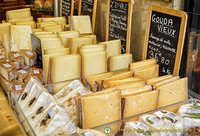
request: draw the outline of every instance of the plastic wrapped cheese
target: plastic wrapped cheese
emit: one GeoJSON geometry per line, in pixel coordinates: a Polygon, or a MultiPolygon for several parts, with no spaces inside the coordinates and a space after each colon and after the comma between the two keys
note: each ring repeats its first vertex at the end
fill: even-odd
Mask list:
{"type": "Polygon", "coordinates": [[[25,9],[21,9],[11,10],[6,12],[6,17],[7,21],[14,19],[18,19],[21,18],[23,18],[21,19],[26,18],[31,16],[31,13],[30,8],[23,8],[25,9]]]}
{"type": "Polygon", "coordinates": [[[13,52],[9,52],[8,56],[9,54],[9,59],[16,64],[16,69],[19,69],[24,67],[24,57],[21,52],[17,52],[11,51],[13,52]]]}
{"type": "Polygon", "coordinates": [[[36,58],[37,56],[35,51],[27,49],[24,49],[20,50],[20,51],[24,57],[25,63],[26,66],[30,67],[35,65],[36,64],[35,60],[36,62],[36,58]]]}
{"type": "Polygon", "coordinates": [[[16,101],[18,101],[25,87],[25,84],[22,82],[15,80],[14,80],[10,83],[12,83],[11,95],[13,96],[16,101]]]}
{"type": "Polygon", "coordinates": [[[16,64],[14,62],[6,61],[1,61],[0,64],[0,73],[6,80],[10,81],[14,80],[17,76],[16,64]]]}

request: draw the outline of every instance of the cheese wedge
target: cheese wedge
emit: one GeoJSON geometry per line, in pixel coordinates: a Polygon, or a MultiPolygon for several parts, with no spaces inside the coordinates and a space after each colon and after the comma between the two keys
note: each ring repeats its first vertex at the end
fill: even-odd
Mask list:
{"type": "Polygon", "coordinates": [[[92,92],[100,91],[101,89],[102,84],[102,80],[104,80],[104,79],[115,75],[114,74],[113,72],[109,72],[107,73],[99,74],[91,75],[83,77],[83,82],[87,89],[88,88],[90,90],[94,91],[92,92]]]}
{"type": "Polygon", "coordinates": [[[69,48],[69,43],[70,45],[69,41],[69,38],[78,38],[80,35],[81,34],[77,31],[62,31],[64,32],[59,32],[58,34],[61,39],[64,46],[65,47],[69,48]]]}
{"type": "Polygon", "coordinates": [[[107,58],[111,57],[109,56],[114,56],[122,54],[121,53],[121,40],[120,39],[118,40],[113,40],[105,42],[101,42],[98,44],[103,44],[107,45],[107,58]]]}
{"type": "Polygon", "coordinates": [[[163,81],[164,80],[165,80],[169,79],[173,77],[173,75],[165,75],[160,77],[159,77],[147,80],[147,82],[146,83],[150,85],[156,84],[163,81]]]}
{"type": "Polygon", "coordinates": [[[124,69],[128,69],[130,63],[132,63],[132,54],[126,53],[127,54],[123,54],[109,57],[108,60],[108,70],[110,71],[114,71],[124,69]]]}
{"type": "Polygon", "coordinates": [[[0,73],[6,80],[11,81],[15,79],[17,75],[16,70],[16,64],[12,62],[7,61],[3,61],[1,62],[0,63],[0,73]]]}
{"type": "Polygon", "coordinates": [[[6,14],[6,18],[7,20],[16,19],[30,17],[31,15],[31,13],[30,8],[26,8],[24,9],[20,9],[7,11],[6,14]]]}
{"type": "Polygon", "coordinates": [[[168,84],[158,87],[157,89],[160,90],[160,93],[158,101],[158,108],[164,107],[169,105],[177,103],[188,99],[188,85],[187,78],[183,78],[178,80],[177,80],[168,84]]]}
{"type": "Polygon", "coordinates": [[[159,76],[159,65],[158,64],[150,66],[147,68],[139,70],[135,70],[134,72],[134,76],[140,78],[144,80],[149,80],[147,79],[155,78],[159,76]]]}
{"type": "Polygon", "coordinates": [[[82,64],[82,76],[84,76],[96,74],[103,73],[107,72],[107,68],[106,53],[105,51],[101,51],[97,52],[85,53],[81,54],[82,64]]]}
{"type": "Polygon", "coordinates": [[[161,82],[157,83],[153,85],[154,88],[158,88],[159,87],[167,84],[173,82],[177,80],[179,80],[179,76],[174,76],[176,77],[173,77],[169,79],[167,79],[161,82]]]}
{"type": "Polygon", "coordinates": [[[79,54],[83,54],[84,52],[84,54],[96,52],[106,51],[105,48],[99,47],[101,48],[96,47],[98,48],[90,48],[88,49],[84,48],[80,48],[78,52],[79,54]]]}
{"type": "Polygon", "coordinates": [[[11,51],[20,51],[20,49],[32,49],[31,36],[32,31],[31,26],[16,25],[14,26],[15,25],[11,26],[11,51]]]}
{"type": "Polygon", "coordinates": [[[51,21],[47,22],[43,22],[37,23],[37,28],[41,28],[51,26],[56,26],[57,24],[57,22],[51,21]]]}
{"type": "Polygon", "coordinates": [[[60,32],[64,31],[64,29],[62,25],[56,25],[54,26],[49,26],[43,27],[43,30],[49,32],[60,32]]]}
{"type": "Polygon", "coordinates": [[[79,46],[83,45],[84,44],[94,44],[94,39],[92,38],[82,37],[78,37],[80,38],[70,38],[69,41],[69,47],[71,50],[71,54],[76,54],[78,51],[79,46]]]}
{"type": "Polygon", "coordinates": [[[0,36],[2,40],[2,44],[5,50],[7,55],[8,55],[8,53],[10,50],[10,28],[11,24],[9,23],[2,23],[4,24],[0,24],[0,36]]]}
{"type": "Polygon", "coordinates": [[[93,34],[89,35],[81,35],[81,37],[89,37],[94,39],[94,44],[98,43],[97,42],[97,40],[96,35],[91,35],[93,34]]]}
{"type": "Polygon", "coordinates": [[[101,48],[106,49],[107,48],[105,44],[100,45],[100,44],[89,45],[83,44],[84,45],[80,46],[80,49],[92,49],[101,48]]]}
{"type": "Polygon", "coordinates": [[[19,51],[21,52],[23,56],[25,61],[25,65],[29,67],[34,66],[36,64],[35,60],[36,62],[36,58],[37,56],[35,51],[27,49],[23,49],[19,51]]]}
{"type": "Polygon", "coordinates": [[[81,66],[81,60],[80,55],[65,55],[63,56],[59,56],[51,57],[50,60],[50,72],[49,70],[50,77],[49,75],[50,81],[49,79],[50,83],[52,83],[60,82],[64,81],[77,78],[80,78],[81,74],[80,70],[81,66]]]}
{"type": "Polygon", "coordinates": [[[108,88],[108,82],[111,81],[125,79],[131,77],[133,77],[133,71],[129,71],[127,72],[123,72],[119,74],[113,76],[105,79],[103,81],[103,88],[108,88]]]}
{"type": "Polygon", "coordinates": [[[129,67],[129,70],[135,70],[139,68],[142,68],[147,66],[156,64],[156,59],[147,59],[149,60],[145,60],[137,62],[131,63],[129,67]]]}
{"type": "Polygon", "coordinates": [[[23,68],[24,64],[24,58],[22,54],[23,53],[17,52],[9,52],[9,57],[10,61],[14,62],[16,65],[16,69],[18,69],[23,68]]]}
{"type": "Polygon", "coordinates": [[[34,35],[50,35],[54,33],[52,32],[47,32],[43,31],[41,32],[34,32],[34,35]]]}
{"type": "Polygon", "coordinates": [[[63,55],[71,54],[70,53],[70,49],[68,48],[57,48],[53,49],[45,49],[44,52],[45,55],[50,55],[57,54],[60,53],[58,54],[62,53],[61,54],[63,53],[63,55]]]}
{"type": "Polygon", "coordinates": [[[30,25],[32,29],[35,29],[36,27],[36,23],[33,21],[26,21],[22,22],[17,22],[14,24],[19,25],[30,25]]]}
{"type": "Polygon", "coordinates": [[[29,73],[30,73],[30,77],[33,77],[42,83],[44,83],[43,74],[43,70],[38,68],[30,68],[29,73]]]}
{"type": "Polygon", "coordinates": [[[38,29],[33,29],[33,33],[38,32],[40,32],[44,31],[40,28],[36,28],[38,29]]]}
{"type": "Polygon", "coordinates": [[[82,34],[91,34],[92,32],[92,28],[90,18],[89,16],[72,16],[71,19],[71,25],[70,23],[71,27],[71,30],[79,31],[81,35],[82,34]]]}
{"type": "Polygon", "coordinates": [[[66,18],[64,17],[50,17],[48,18],[41,18],[41,21],[44,22],[52,21],[57,22],[57,23],[62,25],[66,25],[66,18]]]}

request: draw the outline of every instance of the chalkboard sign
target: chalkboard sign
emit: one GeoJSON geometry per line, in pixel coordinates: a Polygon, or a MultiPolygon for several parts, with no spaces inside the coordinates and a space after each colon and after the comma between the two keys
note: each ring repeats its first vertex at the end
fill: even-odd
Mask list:
{"type": "Polygon", "coordinates": [[[107,19],[106,34],[106,38],[107,42],[109,40],[121,39],[122,53],[129,53],[130,51],[130,37],[132,13],[132,0],[108,0],[108,6],[107,19]]]}
{"type": "Polygon", "coordinates": [[[155,6],[154,5],[150,7],[149,12],[147,23],[146,31],[144,48],[143,59],[147,59],[154,58],[157,60],[157,64],[159,64],[159,74],[160,76],[172,74],[177,75],[179,74],[180,65],[182,54],[184,40],[186,28],[187,20],[187,16],[185,12],[166,8],[165,7],[155,6]]]}
{"type": "Polygon", "coordinates": [[[60,14],[61,16],[65,16],[67,20],[67,23],[71,22],[70,21],[70,16],[73,16],[74,10],[74,0],[61,0],[60,3],[60,14]]]}
{"type": "Polygon", "coordinates": [[[92,23],[92,29],[94,34],[95,27],[96,17],[97,2],[97,0],[79,0],[79,13],[77,14],[82,15],[89,15],[90,17],[90,19],[92,23]]]}

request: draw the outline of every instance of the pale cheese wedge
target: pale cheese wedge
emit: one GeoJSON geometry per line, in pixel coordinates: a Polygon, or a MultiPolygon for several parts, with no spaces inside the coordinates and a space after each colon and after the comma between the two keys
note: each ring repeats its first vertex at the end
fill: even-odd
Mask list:
{"type": "Polygon", "coordinates": [[[90,34],[92,35],[89,35],[85,34],[87,35],[81,35],[81,37],[89,37],[94,39],[94,44],[97,44],[97,40],[96,35],[90,34]]]}
{"type": "Polygon", "coordinates": [[[64,27],[61,25],[57,25],[53,26],[49,26],[43,27],[43,30],[48,32],[52,32],[57,33],[55,32],[60,32],[64,31],[64,27]]]}
{"type": "Polygon", "coordinates": [[[6,61],[1,61],[0,64],[0,73],[6,80],[10,81],[14,80],[17,76],[16,65],[14,62],[6,61]]]}
{"type": "Polygon", "coordinates": [[[100,48],[102,47],[98,48],[99,47],[95,48],[89,48],[91,49],[80,48],[78,52],[79,54],[88,53],[96,52],[105,51],[105,48],[100,48]]]}
{"type": "Polygon", "coordinates": [[[58,38],[58,35],[53,34],[45,35],[46,34],[42,35],[40,34],[36,34],[34,35],[40,39],[47,38],[58,38]]]}
{"type": "Polygon", "coordinates": [[[30,8],[27,8],[23,9],[11,10],[6,12],[6,16],[7,20],[17,19],[22,18],[30,17],[31,15],[31,13],[30,8]]]}
{"type": "Polygon", "coordinates": [[[53,49],[45,49],[44,52],[45,55],[48,55],[60,53],[65,53],[62,55],[66,55],[70,53],[70,49],[68,48],[57,48],[53,49]]]}
{"type": "Polygon", "coordinates": [[[40,28],[35,28],[37,29],[33,29],[33,33],[37,32],[41,32],[44,31],[40,28]]]}
{"type": "Polygon", "coordinates": [[[164,80],[165,80],[169,79],[173,77],[173,75],[166,75],[159,77],[147,80],[146,83],[150,85],[156,84],[163,81],[164,80]]]}
{"type": "Polygon", "coordinates": [[[147,59],[149,60],[145,60],[137,62],[131,63],[129,66],[129,70],[135,70],[139,68],[142,68],[147,66],[156,64],[156,59],[147,59]]]}
{"type": "Polygon", "coordinates": [[[37,23],[37,28],[41,28],[50,26],[54,26],[57,25],[57,22],[51,21],[47,22],[43,22],[37,23]]]}
{"type": "Polygon", "coordinates": [[[83,45],[79,47],[82,49],[91,49],[98,48],[102,48],[106,49],[107,48],[105,44],[99,45],[101,44],[97,44],[89,45],[83,44],[83,45]]]}
{"type": "Polygon", "coordinates": [[[7,22],[9,22],[13,25],[15,25],[17,23],[22,22],[33,21],[33,17],[31,16],[29,17],[17,19],[12,19],[7,22]]]}
{"type": "Polygon", "coordinates": [[[179,76],[174,76],[176,77],[173,77],[169,79],[167,79],[158,83],[154,84],[153,85],[154,88],[158,88],[159,87],[167,84],[173,82],[177,80],[179,80],[179,76]]]}
{"type": "Polygon", "coordinates": [[[44,22],[53,21],[57,22],[57,23],[62,25],[66,25],[66,18],[64,17],[50,17],[48,18],[41,18],[41,21],[44,22]]]}
{"type": "Polygon", "coordinates": [[[23,54],[24,58],[24,61],[26,66],[31,67],[35,65],[36,63],[36,56],[37,56],[35,51],[26,49],[23,49],[19,51],[23,54]]]}
{"type": "Polygon", "coordinates": [[[11,24],[9,23],[2,23],[4,24],[0,24],[0,36],[1,38],[0,39],[2,40],[2,44],[6,52],[7,55],[10,50],[10,28],[11,24]]]}
{"type": "Polygon", "coordinates": [[[58,38],[42,38],[41,40],[41,44],[42,52],[44,55],[44,50],[47,49],[59,48],[63,48],[63,46],[61,40],[58,38]]]}
{"type": "Polygon", "coordinates": [[[35,29],[36,27],[36,23],[33,21],[26,21],[22,22],[17,22],[14,24],[19,25],[30,25],[32,29],[35,29]]]}
{"type": "Polygon", "coordinates": [[[34,32],[34,35],[50,35],[54,33],[52,32],[47,32],[43,31],[41,32],[34,32]]]}

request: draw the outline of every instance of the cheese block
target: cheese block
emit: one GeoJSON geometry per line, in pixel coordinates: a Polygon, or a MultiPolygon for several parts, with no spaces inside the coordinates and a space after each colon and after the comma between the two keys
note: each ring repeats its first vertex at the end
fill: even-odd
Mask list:
{"type": "MultiPolygon", "coordinates": [[[[80,97],[80,107],[81,115],[80,113],[81,121],[81,127],[84,129],[88,129],[92,128],[105,124],[120,120],[121,118],[121,97],[120,90],[117,90],[113,88],[106,90],[91,94],[90,94],[80,97]]],[[[111,130],[118,130],[120,126],[119,124],[113,124],[115,125],[110,125],[111,130]]],[[[117,131],[113,131],[112,133],[115,132],[117,131]]]]}
{"type": "Polygon", "coordinates": [[[49,26],[43,27],[43,30],[49,32],[60,32],[64,31],[64,29],[62,25],[56,25],[54,26],[49,26]]]}
{"type": "Polygon", "coordinates": [[[49,70],[50,68],[49,74],[50,74],[49,78],[50,83],[53,83],[60,82],[72,79],[79,78],[80,78],[81,74],[80,70],[81,64],[81,60],[80,55],[65,55],[63,56],[59,56],[51,57],[50,60],[50,65],[49,70]]]}
{"type": "Polygon", "coordinates": [[[33,21],[25,21],[21,22],[17,22],[14,24],[19,25],[30,25],[32,29],[35,29],[36,27],[36,23],[33,21]]]}
{"type": "Polygon", "coordinates": [[[9,52],[9,57],[10,61],[14,62],[16,65],[16,69],[18,69],[23,68],[24,64],[24,58],[22,54],[23,53],[17,52],[12,51],[14,52],[9,52]]]}
{"type": "Polygon", "coordinates": [[[188,87],[187,78],[183,78],[178,80],[177,80],[168,84],[158,87],[157,89],[160,90],[160,93],[158,101],[158,108],[164,107],[169,105],[177,103],[188,99],[188,87]]]}
{"type": "Polygon", "coordinates": [[[100,42],[99,44],[103,44],[107,45],[107,58],[111,57],[109,56],[114,56],[122,54],[121,53],[121,40],[119,39],[117,40],[113,40],[104,42],[100,42]]]}
{"type": "Polygon", "coordinates": [[[145,82],[143,81],[139,81],[134,83],[129,83],[117,86],[116,87],[121,90],[122,90],[127,93],[128,93],[130,89],[130,91],[134,90],[134,88],[139,87],[144,87],[145,86],[145,82]]]}
{"type": "Polygon", "coordinates": [[[101,88],[102,84],[102,80],[104,80],[104,79],[112,76],[115,74],[112,72],[106,72],[108,73],[99,74],[91,75],[83,77],[83,82],[87,89],[88,88],[90,90],[92,90],[94,92],[102,90],[101,88]]]}
{"type": "Polygon", "coordinates": [[[128,78],[120,80],[108,81],[108,85],[107,83],[108,87],[110,87],[118,86],[129,83],[134,83],[140,81],[142,81],[142,79],[133,77],[129,77],[131,78],[128,78]]]}
{"type": "Polygon", "coordinates": [[[68,48],[56,48],[54,49],[45,49],[44,52],[45,55],[50,55],[59,54],[57,53],[61,54],[60,53],[64,55],[70,54],[70,49],[68,48]]]}
{"type": "Polygon", "coordinates": [[[137,62],[131,63],[129,67],[129,70],[135,70],[139,68],[142,68],[147,66],[156,64],[156,59],[147,59],[149,60],[145,60],[137,62]]]}
{"type": "Polygon", "coordinates": [[[12,86],[11,93],[15,100],[18,101],[23,91],[24,91],[25,85],[24,83],[16,80],[14,80],[11,82],[12,86]]]}
{"type": "Polygon", "coordinates": [[[42,39],[41,40],[42,52],[44,55],[44,50],[47,49],[59,48],[63,48],[63,46],[61,40],[58,38],[44,38],[42,39]]]}
{"type": "Polygon", "coordinates": [[[47,35],[45,35],[35,34],[36,37],[40,39],[47,38],[58,38],[58,35],[53,34],[47,35]]]}
{"type": "Polygon", "coordinates": [[[65,47],[69,48],[69,38],[78,38],[80,35],[81,34],[77,31],[62,31],[64,32],[59,32],[58,34],[61,39],[64,46],[65,47]]]}
{"type": "Polygon", "coordinates": [[[79,49],[78,53],[81,54],[85,53],[84,54],[95,52],[105,51],[105,48],[99,47],[96,48],[88,48],[90,49],[83,48],[79,48],[79,49]]]}
{"type": "Polygon", "coordinates": [[[31,26],[16,25],[14,26],[15,25],[11,26],[11,51],[19,51],[21,49],[32,49],[31,36],[32,31],[31,26]]]}
{"type": "Polygon", "coordinates": [[[110,71],[114,71],[122,69],[128,69],[129,65],[132,61],[132,54],[128,53],[124,54],[123,54],[109,57],[108,60],[108,70],[110,71]]]}
{"type": "Polygon", "coordinates": [[[97,42],[97,40],[96,35],[91,34],[89,35],[81,35],[81,37],[89,37],[94,39],[94,44],[98,43],[97,42]]]}
{"type": "Polygon", "coordinates": [[[71,30],[75,30],[80,32],[80,34],[91,34],[92,32],[92,28],[90,18],[89,16],[72,16],[71,19],[71,25],[70,23],[71,27],[71,30]]]}
{"type": "Polygon", "coordinates": [[[85,53],[81,54],[82,64],[82,76],[84,76],[96,74],[103,73],[107,72],[107,68],[106,53],[105,51],[101,51],[97,52],[85,53]]]}
{"type": "Polygon", "coordinates": [[[41,32],[34,32],[34,35],[50,35],[54,33],[52,32],[47,32],[43,31],[41,32]]]}
{"type": "Polygon", "coordinates": [[[159,87],[167,84],[173,82],[177,80],[179,80],[179,76],[174,76],[176,77],[173,77],[169,79],[167,79],[158,83],[154,84],[153,85],[154,88],[158,88],[159,87]]]}
{"type": "Polygon", "coordinates": [[[7,80],[11,81],[15,79],[17,75],[16,70],[16,64],[12,62],[8,61],[1,61],[0,64],[0,74],[7,80]]]}
{"type": "Polygon", "coordinates": [[[173,77],[173,75],[166,75],[159,77],[150,79],[145,82],[150,85],[156,84],[163,81],[164,80],[165,80],[169,79],[173,77]]]}
{"type": "Polygon", "coordinates": [[[41,21],[44,22],[52,21],[57,22],[57,23],[62,25],[66,25],[66,18],[64,17],[49,17],[47,18],[41,18],[41,21]]]}
{"type": "Polygon", "coordinates": [[[43,70],[38,68],[30,68],[29,73],[30,73],[30,77],[33,77],[39,81],[43,83],[44,82],[43,75],[43,70]]]}
{"type": "Polygon", "coordinates": [[[21,50],[20,51],[24,57],[25,63],[25,65],[29,67],[34,66],[36,62],[35,63],[36,59],[37,56],[35,51],[27,49],[23,49],[21,50]]]}
{"type": "Polygon", "coordinates": [[[44,31],[40,28],[36,28],[38,29],[33,29],[33,33],[38,32],[40,32],[44,31]]]}
{"type": "Polygon", "coordinates": [[[8,20],[12,19],[16,19],[30,17],[31,15],[31,13],[30,8],[26,8],[24,9],[20,9],[14,10],[6,11],[6,19],[8,20]]]}
{"type": "Polygon", "coordinates": [[[103,88],[108,88],[108,82],[111,81],[125,79],[131,77],[133,77],[133,71],[129,71],[127,72],[123,72],[119,74],[113,76],[105,79],[103,81],[103,88]]]}
{"type": "Polygon", "coordinates": [[[90,45],[82,44],[84,45],[80,46],[80,49],[92,49],[101,48],[106,49],[107,48],[105,44],[99,45],[101,44],[96,44],[90,45]]]}
{"type": "Polygon", "coordinates": [[[78,37],[80,38],[70,38],[69,41],[69,47],[71,50],[71,54],[76,54],[78,51],[79,46],[83,45],[84,44],[94,44],[94,39],[92,38],[82,37],[78,37]]]}
{"type": "Polygon", "coordinates": [[[135,70],[134,72],[134,76],[140,78],[144,80],[149,80],[147,79],[155,78],[159,76],[159,65],[158,64],[150,66],[147,68],[139,70],[135,70]]]}
{"type": "Polygon", "coordinates": [[[57,24],[58,23],[53,21],[49,21],[47,22],[43,22],[37,23],[37,28],[42,28],[50,26],[56,26],[57,24]]]}
{"type": "Polygon", "coordinates": [[[23,70],[18,70],[17,73],[18,79],[17,77],[18,81],[23,82],[25,83],[25,79],[29,78],[29,74],[27,70],[25,70],[21,69],[23,70]]]}
{"type": "Polygon", "coordinates": [[[0,36],[2,40],[2,44],[6,52],[7,55],[10,50],[10,28],[11,24],[9,23],[2,23],[4,24],[0,24],[0,36]]]}
{"type": "Polygon", "coordinates": [[[25,22],[34,21],[32,16],[28,16],[30,17],[16,19],[11,19],[7,21],[9,22],[13,25],[16,25],[16,23],[23,22],[25,22]]]}
{"type": "Polygon", "coordinates": [[[107,135],[103,132],[97,131],[99,130],[91,129],[79,129],[77,133],[77,136],[82,136],[84,135],[89,136],[87,135],[94,136],[105,136],[107,135]]]}

